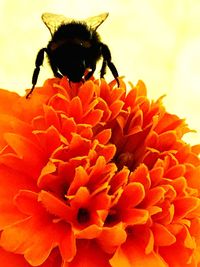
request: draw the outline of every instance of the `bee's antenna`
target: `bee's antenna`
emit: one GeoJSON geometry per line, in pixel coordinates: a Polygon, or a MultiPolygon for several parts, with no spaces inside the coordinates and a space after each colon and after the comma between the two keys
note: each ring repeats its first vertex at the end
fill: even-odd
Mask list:
{"type": "Polygon", "coordinates": [[[44,48],[40,49],[38,53],[36,58],[35,65],[36,66],[33,73],[32,80],[32,87],[31,89],[26,96],[26,98],[27,100],[32,93],[34,89],[37,82],[38,76],[40,71],[40,67],[43,63],[44,57],[44,52],[48,53],[47,52],[47,48],[44,48]]]}

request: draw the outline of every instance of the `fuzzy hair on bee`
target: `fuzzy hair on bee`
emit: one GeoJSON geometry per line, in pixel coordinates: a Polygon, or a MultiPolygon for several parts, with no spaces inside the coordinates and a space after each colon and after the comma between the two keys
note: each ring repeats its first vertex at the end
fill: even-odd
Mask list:
{"type": "Polygon", "coordinates": [[[61,77],[66,76],[70,82],[78,82],[87,80],[92,77],[95,71],[97,62],[102,58],[102,64],[100,72],[100,77],[103,78],[106,72],[106,67],[108,67],[116,80],[119,87],[118,72],[111,59],[111,53],[108,46],[101,42],[101,38],[97,31],[97,29],[105,20],[108,16],[108,13],[104,13],[96,16],[90,17],[84,20],[76,21],[61,15],[49,13],[44,13],[42,16],[42,20],[49,30],[51,34],[51,39],[48,44],[47,47],[40,49],[37,55],[35,63],[35,67],[32,78],[32,87],[26,97],[27,98],[30,96],[34,89],[37,82],[40,70],[40,67],[43,63],[44,59],[44,55],[46,52],[49,62],[49,63],[55,77],[61,77]]]}

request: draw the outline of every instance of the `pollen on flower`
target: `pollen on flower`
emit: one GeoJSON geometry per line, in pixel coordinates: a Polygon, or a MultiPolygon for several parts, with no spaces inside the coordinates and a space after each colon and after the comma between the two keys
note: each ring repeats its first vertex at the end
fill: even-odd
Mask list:
{"type": "Polygon", "coordinates": [[[66,78],[48,79],[41,88],[36,88],[29,100],[16,94],[0,89],[0,98],[3,102],[0,108],[0,223],[1,230],[0,243],[0,261],[4,262],[4,267],[16,266],[25,267],[35,266],[46,267],[79,267],[80,263],[85,266],[92,267],[100,266],[107,267],[138,267],[142,266],[161,267],[200,267],[200,161],[199,157],[200,145],[191,146],[182,140],[182,136],[190,130],[184,120],[166,111],[162,103],[162,97],[155,101],[150,101],[146,95],[146,87],[140,80],[136,86],[130,84],[128,89],[122,79],[117,89],[115,80],[109,84],[103,78],[100,82],[93,79],[81,84],[69,83],[66,78]]]}

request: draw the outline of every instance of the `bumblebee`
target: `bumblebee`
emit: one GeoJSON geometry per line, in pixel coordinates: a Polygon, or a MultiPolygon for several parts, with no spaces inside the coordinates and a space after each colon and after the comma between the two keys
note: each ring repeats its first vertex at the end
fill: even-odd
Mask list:
{"type": "Polygon", "coordinates": [[[35,67],[32,78],[32,88],[25,98],[28,98],[33,91],[37,81],[40,70],[40,67],[43,63],[45,53],[47,54],[51,68],[55,77],[61,77],[65,76],[72,82],[78,82],[88,80],[93,74],[96,68],[97,61],[102,57],[102,64],[100,72],[100,77],[103,78],[106,72],[106,67],[108,66],[119,86],[118,75],[117,69],[111,60],[111,54],[107,45],[101,42],[100,36],[97,32],[97,28],[103,23],[108,16],[108,13],[104,13],[97,16],[90,17],[85,20],[75,21],[64,16],[50,13],[43,13],[42,18],[44,23],[50,31],[52,37],[47,46],[47,47],[40,49],[37,55],[35,63],[35,67]]]}

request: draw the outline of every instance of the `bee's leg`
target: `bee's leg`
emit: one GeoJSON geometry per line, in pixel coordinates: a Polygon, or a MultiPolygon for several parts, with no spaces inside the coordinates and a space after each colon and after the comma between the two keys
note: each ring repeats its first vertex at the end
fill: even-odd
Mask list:
{"type": "Polygon", "coordinates": [[[53,73],[55,77],[59,78],[63,77],[58,71],[56,67],[54,69],[54,66],[51,66],[53,73]]]}
{"type": "Polygon", "coordinates": [[[93,65],[91,69],[91,71],[90,71],[86,74],[84,78],[85,80],[89,80],[92,76],[94,73],[96,69],[96,65],[93,65]]]}
{"type": "Polygon", "coordinates": [[[108,46],[102,43],[101,46],[101,48],[103,59],[104,60],[103,63],[101,70],[101,75],[103,76],[105,74],[105,70],[106,66],[107,65],[111,71],[114,77],[117,82],[117,84],[119,87],[118,72],[114,64],[112,63],[111,58],[111,54],[109,49],[108,46]]]}
{"type": "Polygon", "coordinates": [[[64,77],[58,72],[58,69],[54,63],[50,58],[49,56],[49,63],[53,72],[54,76],[58,78],[64,77]]]}
{"type": "Polygon", "coordinates": [[[37,82],[38,76],[40,71],[40,67],[43,63],[44,57],[44,52],[47,52],[47,49],[46,48],[42,48],[41,51],[40,49],[37,55],[35,63],[35,67],[32,78],[32,87],[28,94],[27,93],[26,98],[28,98],[30,96],[34,89],[37,82]]]}
{"type": "Polygon", "coordinates": [[[104,78],[105,72],[106,74],[106,69],[107,63],[105,59],[103,59],[102,67],[101,68],[100,73],[100,77],[103,78],[104,78]]]}

